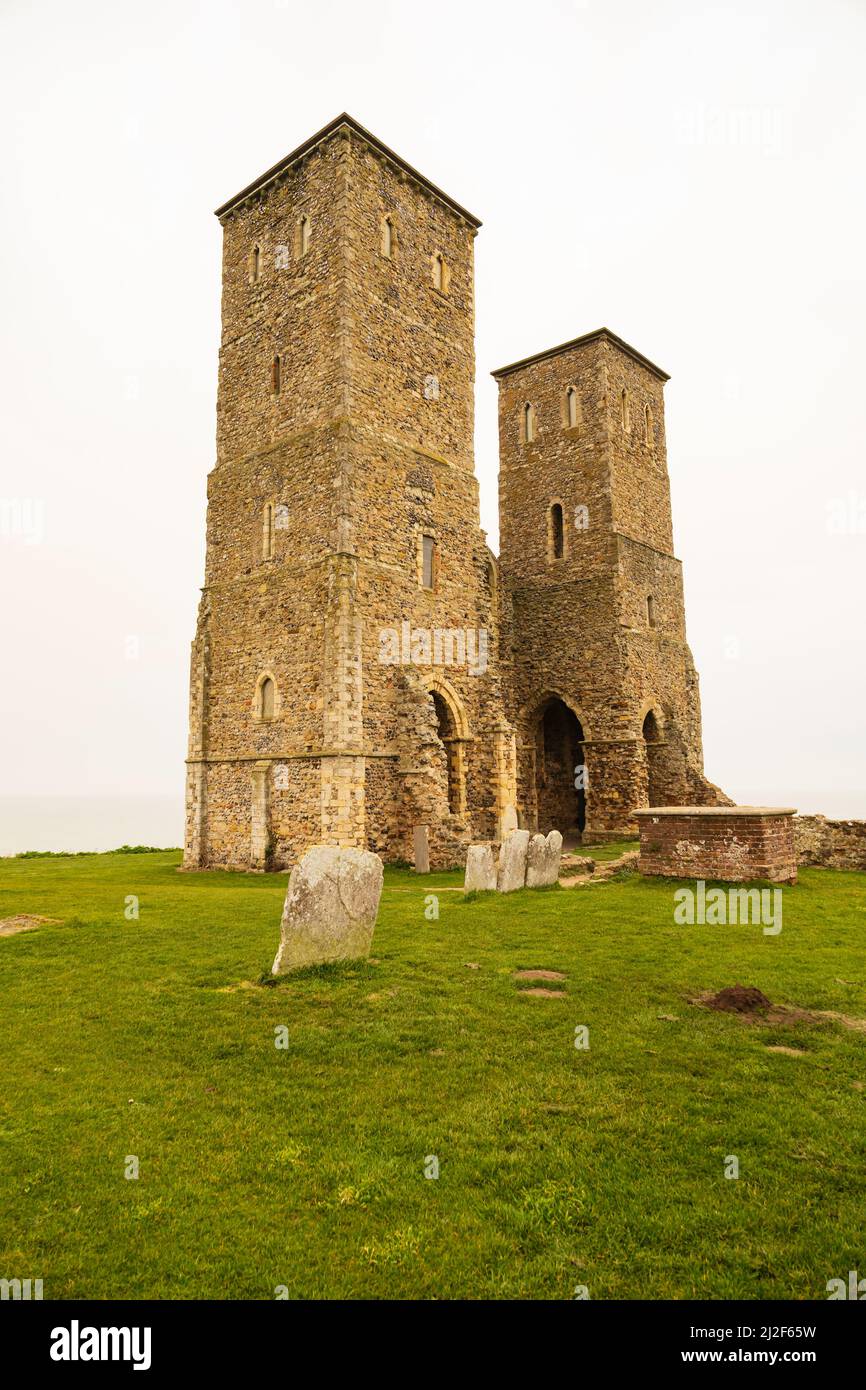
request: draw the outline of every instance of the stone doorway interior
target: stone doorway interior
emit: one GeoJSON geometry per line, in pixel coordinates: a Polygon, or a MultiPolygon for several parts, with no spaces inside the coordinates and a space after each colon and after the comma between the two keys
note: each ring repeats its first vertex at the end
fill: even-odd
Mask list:
{"type": "Polygon", "coordinates": [[[584,749],[584,733],[579,720],[570,708],[559,698],[550,698],[540,709],[536,731],[536,797],[539,832],[546,834],[552,829],[560,830],[565,844],[579,843],[586,823],[586,775],[584,749]]]}

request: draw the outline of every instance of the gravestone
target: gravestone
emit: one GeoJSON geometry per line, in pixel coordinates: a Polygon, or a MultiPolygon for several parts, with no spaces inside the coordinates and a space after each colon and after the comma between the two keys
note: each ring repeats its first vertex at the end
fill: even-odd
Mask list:
{"type": "Polygon", "coordinates": [[[497,888],[497,860],[495,846],[489,843],[468,846],[464,887],[464,892],[477,891],[491,891],[497,888]]]}
{"type": "Polygon", "coordinates": [[[309,850],[291,871],[281,923],[281,940],[271,973],[278,975],[306,966],[347,959],[363,958],[369,954],[382,888],[383,868],[381,859],[373,853],[356,849],[318,846],[309,850]]]}
{"type": "Polygon", "coordinates": [[[413,831],[414,853],[414,864],[415,872],[425,874],[430,873],[428,829],[427,825],[416,825],[413,831]]]}
{"type": "Polygon", "coordinates": [[[527,851],[531,832],[524,829],[516,829],[500,845],[497,881],[497,891],[508,892],[523,888],[525,884],[527,851]]]}
{"type": "Polygon", "coordinates": [[[533,835],[530,841],[527,854],[526,887],[538,887],[558,883],[562,846],[562,835],[556,830],[551,830],[546,837],[540,834],[533,835]]]}

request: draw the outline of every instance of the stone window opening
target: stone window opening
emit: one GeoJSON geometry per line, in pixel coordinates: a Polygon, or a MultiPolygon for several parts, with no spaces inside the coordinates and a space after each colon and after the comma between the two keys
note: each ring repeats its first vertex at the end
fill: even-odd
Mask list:
{"type": "Polygon", "coordinates": [[[561,502],[553,502],[549,508],[548,519],[549,530],[548,539],[548,549],[550,558],[555,560],[564,558],[564,529],[563,508],[561,502]]]}
{"type": "Polygon", "coordinates": [[[654,424],[651,406],[648,403],[645,408],[645,442],[647,446],[652,447],[654,443],[654,424]]]}
{"type": "Polygon", "coordinates": [[[432,273],[433,285],[436,290],[444,295],[448,293],[450,281],[450,272],[444,257],[441,252],[435,252],[432,259],[432,273]]]}
{"type": "Polygon", "coordinates": [[[382,256],[389,259],[393,258],[395,242],[394,225],[391,216],[386,216],[382,219],[381,228],[381,237],[380,250],[382,256]]]}
{"type": "Polygon", "coordinates": [[[630,432],[631,426],[629,392],[624,388],[621,394],[621,411],[622,427],[625,432],[630,432]]]}
{"type": "Polygon", "coordinates": [[[279,354],[273,357],[271,376],[272,382],[272,391],[274,395],[279,395],[281,390],[281,362],[279,354]]]}
{"type": "Polygon", "coordinates": [[[525,403],[523,410],[522,418],[523,426],[523,436],[524,442],[528,444],[534,442],[536,434],[536,419],[534,406],[530,403],[525,403]]]}
{"type": "Polygon", "coordinates": [[[256,691],[255,708],[255,717],[261,721],[270,721],[276,718],[277,710],[277,695],[275,682],[271,674],[264,674],[259,680],[256,691]]]}
{"type": "Polygon", "coordinates": [[[296,245],[297,255],[301,257],[305,256],[309,250],[311,238],[311,225],[310,218],[304,213],[299,219],[296,226],[296,245]]]}
{"type": "Polygon", "coordinates": [[[650,628],[654,628],[656,625],[654,596],[650,594],[646,598],[646,607],[647,623],[650,628]]]}
{"type": "Polygon", "coordinates": [[[421,538],[422,553],[421,558],[421,580],[423,588],[432,590],[435,586],[437,564],[436,539],[430,534],[423,534],[421,538]]]}
{"type": "Polygon", "coordinates": [[[579,424],[579,401],[577,391],[573,385],[567,388],[565,395],[564,423],[566,428],[571,429],[576,429],[579,424]]]}
{"type": "Polygon", "coordinates": [[[250,279],[252,283],[256,283],[260,280],[261,274],[261,248],[257,243],[253,248],[250,260],[250,279]]]}
{"type": "Polygon", "coordinates": [[[274,555],[274,504],[270,502],[264,507],[263,522],[262,554],[263,560],[271,560],[274,555]]]}

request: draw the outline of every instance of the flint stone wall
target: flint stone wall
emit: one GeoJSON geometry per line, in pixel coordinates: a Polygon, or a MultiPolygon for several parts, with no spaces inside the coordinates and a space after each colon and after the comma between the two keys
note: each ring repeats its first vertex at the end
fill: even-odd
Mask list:
{"type": "Polygon", "coordinates": [[[866,820],[832,820],[819,815],[809,816],[798,816],[794,818],[794,836],[798,862],[805,866],[820,866],[838,869],[866,871],[866,820]]]}

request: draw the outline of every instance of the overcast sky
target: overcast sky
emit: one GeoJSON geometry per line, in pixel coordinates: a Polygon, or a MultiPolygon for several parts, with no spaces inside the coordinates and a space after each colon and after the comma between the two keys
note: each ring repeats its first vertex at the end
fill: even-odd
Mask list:
{"type": "Polygon", "coordinates": [[[737,799],[866,817],[864,578],[866,574],[864,199],[866,0],[731,0],[592,0],[430,4],[332,0],[238,3],[1,3],[0,100],[5,156],[2,183],[2,441],[0,577],[4,599],[0,766],[5,794],[181,795],[186,744],[188,654],[203,573],[206,472],[213,466],[221,232],[212,210],[344,108],[485,222],[477,242],[477,460],[484,524],[496,546],[496,394],[489,370],[605,324],[672,373],[665,402],[677,554],[684,560],[688,632],[702,680],[706,772],[737,799]]]}

